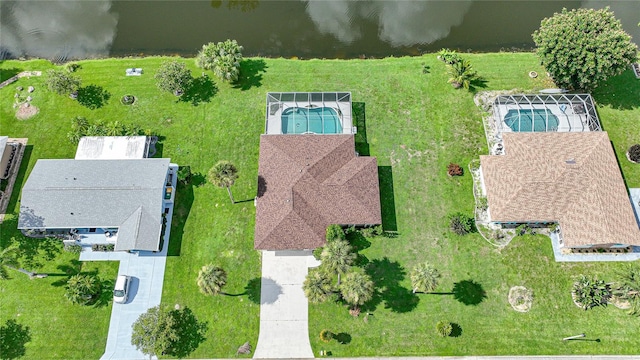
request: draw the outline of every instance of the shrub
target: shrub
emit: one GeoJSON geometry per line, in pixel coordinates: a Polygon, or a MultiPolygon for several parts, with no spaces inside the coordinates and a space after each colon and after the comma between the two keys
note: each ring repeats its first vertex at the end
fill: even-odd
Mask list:
{"type": "Polygon", "coordinates": [[[320,337],[321,341],[325,342],[329,342],[333,339],[335,335],[330,331],[326,329],[325,329],[320,332],[320,337]]]}
{"type": "Polygon", "coordinates": [[[450,336],[452,332],[453,328],[452,324],[450,322],[446,321],[439,321],[436,325],[436,331],[440,336],[445,337],[450,336]]]}
{"type": "Polygon", "coordinates": [[[179,166],[177,173],[177,177],[178,181],[184,184],[188,184],[191,182],[192,174],[190,168],[190,166],[179,166]]]}
{"type": "Polygon", "coordinates": [[[326,239],[327,241],[340,240],[345,240],[346,236],[344,231],[340,225],[334,224],[332,224],[327,227],[326,232],[326,239]]]}
{"type": "Polygon", "coordinates": [[[454,163],[450,163],[447,167],[447,171],[449,176],[462,176],[463,174],[463,168],[459,165],[454,163]]]}
{"type": "Polygon", "coordinates": [[[172,61],[166,61],[161,64],[155,75],[156,83],[157,87],[162,90],[173,93],[175,95],[181,95],[184,91],[188,89],[191,84],[193,79],[190,70],[187,69],[185,64],[174,60],[172,61]]]}
{"type": "Polygon", "coordinates": [[[227,41],[215,43],[211,42],[207,44],[203,45],[196,58],[196,65],[201,68],[213,71],[214,74],[223,81],[237,81],[240,73],[240,63],[242,60],[242,53],[243,47],[239,45],[236,40],[225,40],[227,41]]]}
{"type": "Polygon", "coordinates": [[[82,246],[77,244],[65,244],[64,246],[64,250],[71,253],[78,254],[82,252],[82,246]]]}
{"type": "Polygon", "coordinates": [[[558,86],[570,89],[580,89],[591,90],[610,77],[620,74],[636,59],[637,53],[636,47],[631,41],[631,37],[623,30],[620,22],[609,9],[575,9],[571,10],[563,9],[561,13],[555,13],[552,17],[543,19],[539,29],[532,34],[542,64],[551,75],[558,86]]]}
{"type": "Polygon", "coordinates": [[[637,163],[640,163],[640,144],[635,144],[630,147],[628,151],[628,155],[630,160],[637,163]]]}
{"type": "Polygon", "coordinates": [[[92,244],[92,251],[105,252],[115,251],[114,250],[115,247],[114,244],[92,244]]]}
{"type": "Polygon", "coordinates": [[[458,89],[462,87],[468,90],[470,88],[471,82],[479,78],[476,71],[473,68],[469,60],[465,59],[461,59],[451,64],[447,64],[447,72],[450,77],[448,81],[454,88],[458,89]]]}
{"type": "Polygon", "coordinates": [[[585,311],[593,307],[602,306],[606,306],[607,302],[611,295],[611,291],[610,286],[603,281],[596,278],[589,278],[583,275],[581,275],[579,279],[574,284],[572,294],[576,303],[580,305],[585,311]]]}
{"type": "Polygon", "coordinates": [[[47,71],[47,75],[45,79],[45,83],[48,89],[53,92],[59,95],[65,95],[70,94],[75,91],[79,88],[81,82],[79,78],[61,70],[54,70],[52,69],[47,71]]]}
{"type": "Polygon", "coordinates": [[[454,50],[443,48],[438,53],[438,59],[449,65],[453,64],[461,60],[461,58],[458,53],[454,50]]]}
{"type": "Polygon", "coordinates": [[[321,259],[321,255],[324,248],[325,247],[319,247],[313,250],[313,255],[316,260],[320,261],[321,259]]]}
{"type": "Polygon", "coordinates": [[[465,235],[476,231],[475,222],[473,218],[469,216],[459,212],[449,215],[450,225],[450,229],[455,233],[459,235],[465,235]]]}
{"type": "Polygon", "coordinates": [[[81,65],[78,64],[73,62],[71,62],[64,65],[64,68],[67,72],[72,73],[76,71],[81,68],[81,65]]]}

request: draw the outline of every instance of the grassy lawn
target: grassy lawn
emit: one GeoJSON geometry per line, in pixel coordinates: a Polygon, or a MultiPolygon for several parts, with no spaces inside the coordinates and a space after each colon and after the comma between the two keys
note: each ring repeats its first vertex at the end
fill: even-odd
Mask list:
{"type": "MultiPolygon", "coordinates": [[[[597,274],[607,280],[623,264],[555,264],[549,240],[538,235],[518,238],[500,252],[476,235],[457,237],[447,232],[446,215],[456,211],[472,213],[471,177],[449,178],[444,171],[450,161],[465,166],[478,155],[487,152],[479,110],[473,104],[472,93],[451,89],[442,63],[429,56],[375,60],[322,60],[250,59],[245,64],[244,77],[238,86],[217,82],[217,90],[187,95],[187,102],[155,89],[153,75],[163,58],[82,61],[79,72],[87,98],[76,101],[46,92],[42,78],[24,78],[0,90],[0,129],[11,137],[29,137],[29,145],[17,185],[18,189],[38,158],[73,158],[76,146],[66,139],[73,116],[84,116],[91,122],[115,120],[150,130],[161,137],[158,156],[170,157],[174,163],[191,166],[196,184],[178,187],[162,302],[169,307],[178,304],[189,307],[199,319],[208,323],[206,339],[189,357],[234,357],[237,347],[249,340],[255,347],[258,338],[260,257],[253,249],[254,206],[259,138],[264,129],[265,94],[269,91],[351,91],[359,122],[358,152],[378,157],[383,193],[383,217],[386,229],[398,231],[397,238],[374,238],[361,253],[379,288],[379,295],[366,307],[371,316],[350,317],[344,305],[332,303],[310,306],[310,337],[316,356],[322,348],[335,356],[483,354],[563,354],[636,353],[639,321],[613,307],[585,312],[572,305],[569,291],[575,274],[597,274]],[[417,262],[431,261],[443,274],[439,292],[450,292],[455,283],[470,279],[481,286],[487,296],[478,305],[465,305],[448,295],[411,295],[408,273],[417,262]],[[225,190],[202,183],[203,175],[219,159],[231,160],[238,167],[240,176],[232,190],[238,203],[232,206],[225,190]],[[199,293],[195,281],[199,268],[209,262],[220,265],[228,271],[227,296],[207,297],[199,293]],[[32,102],[41,113],[26,121],[15,120],[12,104],[16,86],[36,86],[32,102]],[[507,302],[507,290],[517,284],[533,289],[535,298],[532,310],[524,314],[513,311],[507,302]],[[457,323],[463,331],[458,338],[437,338],[434,326],[441,319],[457,323]],[[325,328],[351,339],[347,344],[321,343],[317,335],[325,328]],[[584,332],[602,341],[561,343],[560,338],[584,332]],[[131,66],[145,69],[142,77],[126,77],[123,71],[131,66]],[[134,94],[138,100],[130,107],[118,102],[124,94],[134,94]]],[[[82,308],[68,305],[53,277],[32,281],[17,273],[11,281],[0,282],[0,322],[13,318],[32,329],[25,358],[75,358],[83,347],[82,357],[99,357],[104,350],[110,307],[82,308]],[[49,315],[54,324],[40,321],[49,315]],[[96,326],[77,328],[93,321],[96,326]]],[[[629,187],[640,187],[640,167],[625,160],[624,151],[640,138],[640,82],[628,71],[594,93],[604,128],[609,132],[629,187]]],[[[540,89],[552,86],[543,76],[531,80],[526,74],[532,70],[545,74],[534,54],[467,55],[485,80],[486,89],[540,89]]],[[[54,66],[44,61],[1,61],[2,80],[21,70],[45,70],[54,66]]],[[[82,272],[97,270],[102,277],[115,277],[117,263],[83,264],[82,272]]],[[[44,264],[44,272],[51,272],[75,258],[63,252],[44,264]]],[[[15,233],[15,220],[1,225],[3,247],[15,233]]],[[[205,82],[191,60],[185,60],[201,84],[205,82]]],[[[8,213],[17,213],[17,190],[13,196],[8,213]]]]}

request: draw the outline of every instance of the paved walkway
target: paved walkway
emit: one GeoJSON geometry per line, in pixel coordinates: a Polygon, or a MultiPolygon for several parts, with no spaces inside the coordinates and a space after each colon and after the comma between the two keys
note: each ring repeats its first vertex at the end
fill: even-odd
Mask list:
{"type": "Polygon", "coordinates": [[[302,285],[310,267],[319,266],[318,262],[314,259],[311,251],[262,251],[262,272],[261,293],[260,326],[259,338],[253,358],[314,358],[310,343],[308,333],[308,302],[302,289],[302,285]]]}

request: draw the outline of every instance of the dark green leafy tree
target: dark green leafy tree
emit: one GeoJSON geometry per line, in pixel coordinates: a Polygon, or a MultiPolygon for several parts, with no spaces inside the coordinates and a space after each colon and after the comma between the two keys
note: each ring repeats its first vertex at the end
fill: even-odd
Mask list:
{"type": "Polygon", "coordinates": [[[193,80],[191,73],[184,63],[173,60],[171,61],[166,61],[161,64],[155,75],[156,84],[159,89],[173,93],[175,95],[182,95],[190,86],[193,80]]]}
{"type": "Polygon", "coordinates": [[[413,293],[416,293],[418,291],[426,292],[430,292],[434,291],[438,284],[440,276],[441,276],[437,269],[436,269],[428,263],[422,263],[415,266],[412,271],[410,275],[411,280],[413,288],[413,293]]]}
{"type": "Polygon", "coordinates": [[[173,344],[179,340],[179,332],[176,325],[176,319],[170,311],[162,310],[159,305],[150,309],[145,313],[139,316],[132,326],[133,330],[131,338],[131,344],[135,346],[141,352],[151,357],[165,354],[172,348],[173,344]]]}
{"type": "Polygon", "coordinates": [[[75,304],[87,305],[93,301],[100,293],[102,289],[99,279],[95,275],[90,275],[76,274],[78,275],[71,276],[67,282],[65,296],[68,300],[75,304]]]}
{"type": "Polygon", "coordinates": [[[328,243],[323,249],[321,256],[322,267],[328,271],[338,275],[337,283],[338,287],[340,285],[341,275],[347,272],[355,260],[357,255],[353,253],[351,245],[345,240],[335,240],[328,243]]]}
{"type": "Polygon", "coordinates": [[[222,293],[222,288],[226,285],[227,281],[227,275],[224,269],[210,264],[202,267],[198,274],[197,281],[198,286],[201,292],[206,295],[216,295],[222,293]]]}
{"type": "Polygon", "coordinates": [[[209,171],[207,175],[207,180],[216,186],[226,188],[232,203],[235,203],[233,196],[231,192],[230,188],[235,182],[238,177],[238,171],[236,167],[230,162],[225,160],[221,160],[212,167],[209,171]]]}
{"type": "Polygon", "coordinates": [[[372,299],[374,292],[374,284],[370,277],[366,274],[358,272],[351,272],[345,276],[344,282],[340,286],[340,291],[343,298],[347,303],[351,304],[353,309],[358,313],[359,311],[359,307],[372,299]]]}
{"type": "Polygon", "coordinates": [[[196,58],[196,65],[201,68],[212,71],[219,78],[224,81],[234,82],[238,80],[240,69],[240,63],[242,60],[242,53],[243,47],[239,45],[236,40],[225,40],[227,41],[215,43],[211,42],[207,44],[203,45],[196,58]]]}
{"type": "Polygon", "coordinates": [[[330,279],[325,272],[319,269],[313,269],[309,271],[303,284],[303,290],[308,300],[313,303],[321,303],[329,299],[329,298],[333,292],[330,279]]]}
{"type": "Polygon", "coordinates": [[[534,32],[532,36],[537,48],[537,53],[541,60],[542,64],[551,75],[556,84],[562,88],[592,90],[607,79],[623,72],[637,59],[637,46],[631,42],[631,37],[622,28],[620,21],[616,19],[613,12],[606,8],[597,10],[593,9],[577,9],[569,10],[565,9],[551,17],[543,19],[539,29],[534,32]]]}
{"type": "Polygon", "coordinates": [[[75,91],[80,87],[81,81],[77,76],[73,75],[68,72],[61,70],[57,70],[51,69],[46,72],[45,84],[49,90],[60,95],[68,95],[75,91]]]}

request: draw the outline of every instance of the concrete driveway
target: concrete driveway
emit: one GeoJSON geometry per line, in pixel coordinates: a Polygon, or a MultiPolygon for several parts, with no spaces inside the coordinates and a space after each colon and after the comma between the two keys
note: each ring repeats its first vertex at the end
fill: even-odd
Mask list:
{"type": "Polygon", "coordinates": [[[308,272],[308,268],[320,265],[313,257],[311,251],[262,251],[262,274],[260,320],[260,330],[258,342],[253,358],[314,358],[310,345],[308,333],[308,302],[302,289],[303,282],[308,272]]]}
{"type": "MultiPolygon", "coordinates": [[[[136,359],[144,360],[149,358],[135,348],[131,343],[132,325],[138,317],[149,309],[160,304],[162,292],[166,261],[166,256],[169,240],[169,231],[166,231],[162,251],[157,253],[149,252],[132,253],[120,252],[99,252],[83,251],[80,256],[80,261],[120,261],[118,275],[127,275],[133,277],[127,303],[123,304],[113,303],[105,352],[100,360],[126,359],[131,360],[136,359]]],[[[173,209],[171,208],[167,218],[167,229],[171,229],[171,220],[173,209]]]]}

